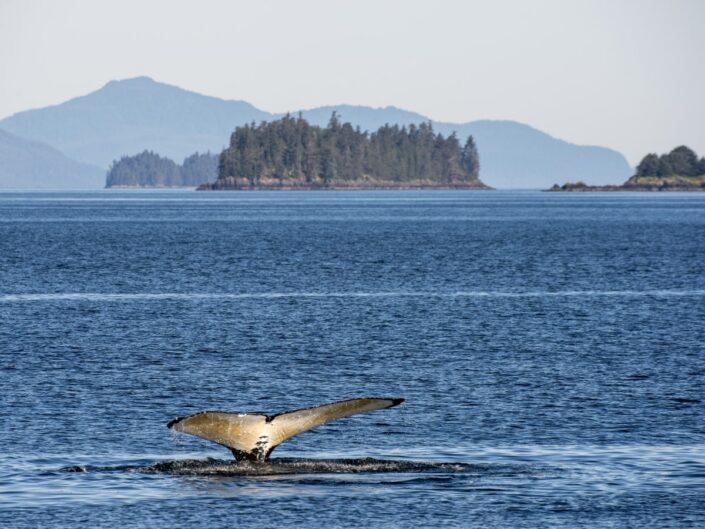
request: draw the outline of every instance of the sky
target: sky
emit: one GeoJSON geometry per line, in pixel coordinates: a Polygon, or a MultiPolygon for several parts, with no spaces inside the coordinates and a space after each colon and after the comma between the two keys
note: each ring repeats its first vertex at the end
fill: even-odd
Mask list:
{"type": "Polygon", "coordinates": [[[23,110],[55,104],[102,87],[107,81],[145,75],[186,89],[226,99],[245,100],[266,111],[279,112],[343,103],[380,107],[391,105],[423,114],[436,121],[465,122],[480,119],[518,120],[572,143],[608,146],[621,151],[633,165],[647,152],[665,152],[682,143],[705,155],[705,0],[488,0],[484,1],[308,0],[285,1],[75,0],[0,0],[0,118],[23,110]]]}

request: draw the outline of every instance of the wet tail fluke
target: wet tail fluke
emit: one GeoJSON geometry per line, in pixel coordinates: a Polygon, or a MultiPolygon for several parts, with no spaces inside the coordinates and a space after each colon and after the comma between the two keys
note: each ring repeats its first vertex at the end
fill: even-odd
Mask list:
{"type": "Polygon", "coordinates": [[[185,417],[176,418],[167,424],[170,429],[194,435],[222,445],[230,449],[238,460],[266,461],[274,448],[291,437],[332,421],[353,415],[392,407],[402,403],[404,398],[380,398],[372,397],[346,400],[307,408],[270,415],[259,413],[239,413],[216,411],[204,411],[185,417]]]}

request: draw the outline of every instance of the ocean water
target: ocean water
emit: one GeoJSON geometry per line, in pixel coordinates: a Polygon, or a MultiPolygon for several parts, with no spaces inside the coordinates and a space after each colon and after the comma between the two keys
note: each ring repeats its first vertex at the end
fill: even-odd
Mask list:
{"type": "Polygon", "coordinates": [[[2,193],[0,202],[0,526],[5,527],[433,527],[531,528],[540,527],[705,527],[705,194],[549,194],[537,192],[280,192],[104,191],[89,193],[2,193]],[[169,419],[204,409],[277,412],[345,398],[377,395],[407,398],[402,406],[342,420],[295,437],[275,450],[269,472],[244,471],[222,447],[166,429],[169,419]]]}

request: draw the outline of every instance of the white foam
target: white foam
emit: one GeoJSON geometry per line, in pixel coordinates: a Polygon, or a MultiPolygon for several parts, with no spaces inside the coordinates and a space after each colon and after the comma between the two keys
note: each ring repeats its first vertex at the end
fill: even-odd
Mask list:
{"type": "Polygon", "coordinates": [[[705,297],[705,290],[589,290],[583,291],[569,290],[567,291],[526,291],[522,292],[502,291],[462,291],[444,292],[422,291],[381,291],[365,292],[361,291],[341,292],[270,292],[248,293],[200,293],[196,292],[170,293],[43,293],[19,294],[0,294],[0,303],[33,302],[72,302],[79,301],[102,302],[155,301],[261,300],[269,300],[294,298],[311,299],[342,298],[510,298],[575,297],[705,297]]]}

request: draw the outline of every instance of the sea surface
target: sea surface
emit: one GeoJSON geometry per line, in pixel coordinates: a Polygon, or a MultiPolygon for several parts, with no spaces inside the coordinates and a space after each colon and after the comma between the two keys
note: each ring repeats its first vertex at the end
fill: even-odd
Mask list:
{"type": "Polygon", "coordinates": [[[563,194],[471,191],[283,192],[102,191],[89,193],[1,193],[0,202],[0,527],[162,528],[167,527],[307,527],[646,528],[705,527],[705,194],[563,194]],[[230,462],[231,454],[220,446],[166,429],[168,420],[204,409],[275,412],[358,396],[405,397],[402,406],[341,420],[291,439],[275,450],[269,471],[246,471],[230,462]]]}

